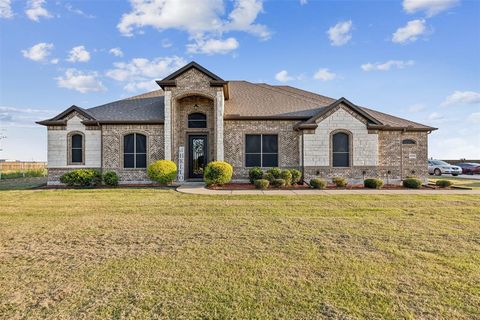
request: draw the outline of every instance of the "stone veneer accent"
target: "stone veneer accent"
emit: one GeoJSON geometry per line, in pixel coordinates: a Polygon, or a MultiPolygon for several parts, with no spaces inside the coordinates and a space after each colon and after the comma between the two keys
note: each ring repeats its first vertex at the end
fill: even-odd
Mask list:
{"type": "Polygon", "coordinates": [[[269,120],[265,121],[243,120],[229,120],[224,122],[224,152],[225,160],[234,167],[234,179],[247,179],[249,168],[245,167],[245,135],[250,134],[278,134],[279,160],[279,168],[300,168],[300,152],[299,133],[293,129],[294,125],[299,121],[279,121],[269,120]]]}
{"type": "Polygon", "coordinates": [[[138,182],[143,183],[150,182],[146,174],[146,169],[137,169],[123,168],[123,136],[132,133],[140,133],[146,135],[147,139],[147,165],[158,160],[164,159],[164,126],[160,124],[146,124],[144,125],[133,124],[129,125],[102,125],[103,163],[103,171],[114,171],[118,174],[120,183],[133,183],[138,182]]]}

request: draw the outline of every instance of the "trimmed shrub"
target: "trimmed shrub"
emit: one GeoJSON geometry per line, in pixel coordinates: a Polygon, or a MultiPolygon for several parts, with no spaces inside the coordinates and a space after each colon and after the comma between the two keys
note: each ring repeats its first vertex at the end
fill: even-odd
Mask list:
{"type": "Polygon", "coordinates": [[[254,181],[254,184],[257,189],[266,189],[268,188],[270,184],[268,180],[263,179],[259,179],[254,181]]]}
{"type": "Polygon", "coordinates": [[[435,183],[435,185],[439,187],[444,188],[452,186],[453,183],[451,181],[447,180],[437,180],[435,183]]]}
{"type": "Polygon", "coordinates": [[[249,170],[249,179],[251,184],[253,184],[255,181],[263,178],[263,171],[258,167],[254,167],[249,170]]]}
{"type": "Polygon", "coordinates": [[[347,186],[348,182],[346,178],[340,177],[334,177],[333,179],[332,177],[332,182],[337,186],[335,187],[343,188],[347,186]]]}
{"type": "Polygon", "coordinates": [[[381,189],[384,184],[383,180],[374,178],[369,178],[371,179],[366,179],[364,180],[364,184],[365,188],[377,189],[381,189]]]}
{"type": "Polygon", "coordinates": [[[299,170],[295,169],[291,169],[290,172],[292,176],[292,184],[298,184],[301,180],[302,173],[299,170]]]}
{"type": "Polygon", "coordinates": [[[267,169],[267,173],[268,173],[272,174],[275,179],[279,179],[280,178],[281,170],[278,168],[272,168],[268,170],[267,169]]]}
{"type": "Polygon", "coordinates": [[[315,178],[310,180],[310,186],[315,189],[325,189],[327,185],[327,182],[325,180],[317,178],[315,178]]]}
{"type": "Polygon", "coordinates": [[[414,189],[420,189],[420,188],[422,185],[422,181],[416,178],[407,178],[403,180],[403,185],[405,188],[414,189]]]}
{"type": "Polygon", "coordinates": [[[229,163],[222,161],[215,161],[208,163],[206,167],[205,166],[204,177],[205,182],[208,186],[215,185],[222,185],[227,183],[231,181],[233,173],[233,167],[229,163]]]}
{"type": "Polygon", "coordinates": [[[285,186],[286,184],[285,180],[283,179],[274,179],[272,183],[272,185],[276,188],[281,188],[285,186]]]}
{"type": "Polygon", "coordinates": [[[271,183],[272,183],[275,178],[272,173],[266,172],[268,173],[264,173],[262,179],[267,180],[271,183]]]}
{"type": "Polygon", "coordinates": [[[292,172],[291,174],[290,170],[282,170],[280,176],[281,179],[285,180],[285,182],[286,186],[290,186],[292,183],[292,172]]]}
{"type": "Polygon", "coordinates": [[[99,171],[92,169],[77,169],[71,171],[64,174],[60,177],[60,182],[65,184],[68,186],[86,187],[95,186],[101,183],[102,179],[102,175],[99,171]]]}
{"type": "Polygon", "coordinates": [[[113,171],[109,171],[105,173],[104,172],[103,179],[104,183],[109,186],[118,186],[118,175],[113,171]]]}
{"type": "Polygon", "coordinates": [[[172,161],[168,160],[158,160],[148,166],[147,173],[148,177],[152,180],[157,182],[161,184],[168,184],[172,182],[176,179],[177,173],[177,168],[176,164],[172,161]]]}

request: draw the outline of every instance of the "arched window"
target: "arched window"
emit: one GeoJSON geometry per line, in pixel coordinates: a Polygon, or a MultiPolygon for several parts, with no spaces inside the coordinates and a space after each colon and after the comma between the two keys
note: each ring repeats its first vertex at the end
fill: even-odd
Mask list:
{"type": "Polygon", "coordinates": [[[71,135],[70,136],[70,164],[83,164],[84,162],[84,146],[83,135],[79,133],[75,133],[71,135]]]}
{"type": "Polygon", "coordinates": [[[348,134],[343,132],[339,132],[332,135],[332,167],[350,167],[350,138],[348,134]]]}
{"type": "Polygon", "coordinates": [[[137,133],[133,133],[124,136],[124,168],[146,168],[146,152],[147,148],[146,143],[146,136],[142,134],[137,133]]]}
{"type": "Polygon", "coordinates": [[[416,144],[415,140],[411,139],[404,139],[402,142],[402,144],[407,145],[412,145],[416,144]]]}
{"type": "Polygon", "coordinates": [[[188,115],[188,127],[191,128],[206,128],[207,126],[206,115],[203,113],[192,113],[188,115]]]}

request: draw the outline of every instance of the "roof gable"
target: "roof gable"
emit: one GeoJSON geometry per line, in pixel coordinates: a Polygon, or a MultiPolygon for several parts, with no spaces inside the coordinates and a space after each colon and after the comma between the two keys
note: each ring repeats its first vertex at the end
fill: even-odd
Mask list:
{"type": "Polygon", "coordinates": [[[96,119],[87,111],[86,110],[75,105],[73,105],[67,109],[56,116],[50,119],[42,121],[37,122],[38,124],[45,125],[63,125],[67,122],[63,119],[73,112],[77,112],[78,113],[86,119],[84,120],[91,121],[96,121],[96,119]]]}
{"type": "Polygon", "coordinates": [[[161,80],[157,80],[156,83],[163,89],[168,86],[176,86],[176,78],[193,68],[206,75],[210,78],[210,86],[223,86],[227,84],[227,82],[218,76],[197,63],[193,61],[161,80]]]}

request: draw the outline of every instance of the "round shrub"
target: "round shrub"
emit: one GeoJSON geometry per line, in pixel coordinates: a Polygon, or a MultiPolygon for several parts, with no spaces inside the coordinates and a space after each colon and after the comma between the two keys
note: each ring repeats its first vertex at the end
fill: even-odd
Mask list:
{"type": "Polygon", "coordinates": [[[252,184],[257,180],[262,179],[263,175],[263,171],[258,167],[254,167],[249,170],[249,179],[252,184]]]}
{"type": "Polygon", "coordinates": [[[268,173],[272,174],[275,179],[279,179],[280,178],[281,170],[278,168],[272,168],[268,170],[267,169],[267,173],[268,173]]]}
{"type": "Polygon", "coordinates": [[[113,171],[109,171],[105,173],[104,172],[103,179],[104,183],[109,186],[118,186],[118,175],[113,171]]]}
{"type": "Polygon", "coordinates": [[[447,180],[437,180],[435,183],[435,185],[439,187],[444,188],[452,186],[453,183],[451,181],[447,180]]]}
{"type": "Polygon", "coordinates": [[[78,169],[70,171],[64,174],[60,177],[60,182],[70,186],[84,187],[95,186],[101,183],[102,177],[101,173],[99,171],[92,169],[78,169]]]}
{"type": "Polygon", "coordinates": [[[291,170],[282,170],[280,176],[281,179],[285,180],[285,184],[288,186],[290,186],[292,183],[292,175],[290,171],[291,170]]]}
{"type": "Polygon", "coordinates": [[[310,180],[310,186],[315,189],[325,189],[327,185],[327,182],[324,180],[317,178],[315,178],[310,180]]]}
{"type": "Polygon", "coordinates": [[[405,188],[414,189],[420,189],[420,188],[422,185],[422,181],[416,178],[405,178],[407,179],[403,180],[403,185],[405,188]]]}
{"type": "Polygon", "coordinates": [[[381,189],[384,184],[383,180],[379,179],[372,178],[370,179],[366,179],[364,180],[364,184],[365,188],[377,189],[381,189]]]}
{"type": "Polygon", "coordinates": [[[204,175],[204,180],[208,186],[215,185],[222,185],[227,183],[231,181],[233,173],[233,167],[229,163],[222,161],[214,161],[207,164],[205,168],[204,175]]]}
{"type": "Polygon", "coordinates": [[[295,169],[291,169],[290,172],[292,176],[292,184],[298,184],[300,182],[302,174],[299,170],[295,169]]]}
{"type": "Polygon", "coordinates": [[[168,184],[172,182],[176,179],[177,173],[177,168],[176,164],[172,161],[168,160],[158,160],[148,166],[147,173],[148,177],[152,180],[157,182],[161,184],[168,184]]]}
{"type": "Polygon", "coordinates": [[[272,183],[275,178],[272,173],[268,172],[266,173],[264,173],[262,177],[262,179],[267,180],[271,183],[272,183]]]}
{"type": "Polygon", "coordinates": [[[337,186],[335,187],[343,188],[347,186],[348,182],[346,178],[340,177],[334,177],[333,179],[332,177],[332,182],[337,186]]]}
{"type": "Polygon", "coordinates": [[[283,179],[275,179],[272,181],[272,185],[276,188],[281,188],[285,186],[286,184],[285,180],[283,179]]]}
{"type": "Polygon", "coordinates": [[[254,181],[254,184],[257,189],[266,189],[268,188],[270,184],[268,180],[263,179],[259,179],[254,181]]]}

